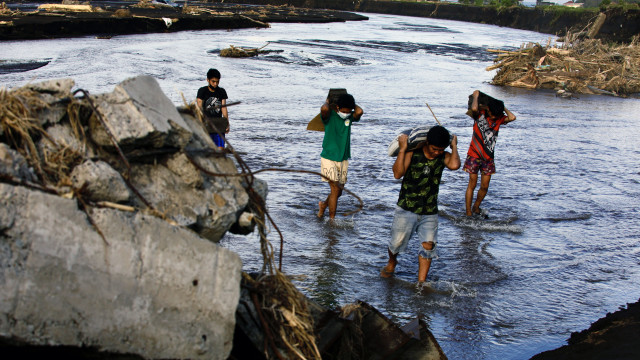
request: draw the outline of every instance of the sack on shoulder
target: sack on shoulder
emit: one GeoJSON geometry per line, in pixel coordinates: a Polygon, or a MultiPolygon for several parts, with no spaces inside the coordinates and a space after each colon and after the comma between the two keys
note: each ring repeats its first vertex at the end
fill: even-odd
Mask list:
{"type": "MultiPolygon", "coordinates": [[[[500,100],[496,99],[491,96],[479,91],[478,98],[478,107],[481,108],[489,108],[491,103],[491,106],[492,104],[498,102],[503,102],[500,100]]],[[[468,106],[468,110],[466,114],[472,117],[471,107],[473,102],[473,94],[469,95],[468,106]]]]}

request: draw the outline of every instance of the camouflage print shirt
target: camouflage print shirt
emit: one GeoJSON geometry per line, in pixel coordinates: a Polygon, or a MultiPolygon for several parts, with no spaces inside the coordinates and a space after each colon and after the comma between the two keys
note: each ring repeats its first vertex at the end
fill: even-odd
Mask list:
{"type": "Polygon", "coordinates": [[[440,156],[433,159],[427,159],[422,149],[416,149],[411,157],[410,164],[403,178],[399,198],[397,205],[404,209],[419,215],[432,215],[438,213],[438,198],[439,186],[444,167],[444,153],[440,156]]]}

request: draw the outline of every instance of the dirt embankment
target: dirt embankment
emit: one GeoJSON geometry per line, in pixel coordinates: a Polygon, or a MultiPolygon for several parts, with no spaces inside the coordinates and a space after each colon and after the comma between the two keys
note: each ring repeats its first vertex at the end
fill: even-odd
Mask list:
{"type": "Polygon", "coordinates": [[[253,28],[268,27],[270,22],[288,22],[317,23],[338,22],[356,20],[367,20],[365,16],[342,11],[321,9],[301,9],[284,6],[249,6],[237,4],[211,4],[202,6],[191,6],[175,8],[161,5],[140,7],[136,6],[105,8],[89,7],[90,11],[81,11],[59,8],[29,12],[12,11],[9,7],[0,7],[0,40],[27,40],[95,35],[101,37],[130,34],[173,32],[188,30],[253,28]]]}
{"type": "MultiPolygon", "coordinates": [[[[598,16],[598,9],[581,11],[575,11],[571,9],[533,8],[517,7],[498,9],[494,7],[466,5],[452,3],[430,2],[412,2],[368,0],[357,1],[329,0],[229,0],[234,3],[254,4],[291,5],[297,7],[322,8],[340,10],[436,18],[489,24],[558,35],[563,36],[567,31],[578,32],[598,16]]],[[[633,36],[640,34],[640,10],[631,10],[611,9],[606,11],[607,18],[597,37],[605,41],[630,42],[633,36]]]]}
{"type": "Polygon", "coordinates": [[[640,346],[638,342],[640,338],[640,301],[632,304],[628,304],[626,308],[609,314],[593,323],[589,329],[578,332],[572,333],[567,345],[554,350],[544,352],[535,356],[530,360],[568,360],[572,359],[589,360],[614,359],[640,359],[640,346]]]}
{"type": "MultiPolygon", "coordinates": [[[[350,11],[390,14],[444,19],[489,24],[564,36],[568,31],[579,32],[588,24],[594,21],[598,15],[598,10],[575,11],[561,8],[533,8],[517,7],[498,9],[494,7],[466,5],[452,3],[363,0],[359,1],[327,0],[228,0],[209,2],[206,6],[207,12],[189,13],[180,8],[161,6],[154,8],[131,8],[128,16],[115,14],[116,9],[85,13],[40,12],[36,14],[7,14],[0,11],[0,40],[13,40],[79,36],[99,34],[108,35],[210,29],[229,29],[266,26],[270,22],[325,22],[363,20],[367,18],[350,11]],[[163,18],[169,18],[173,22],[168,26],[163,18]]],[[[607,16],[597,37],[602,40],[627,43],[640,33],[640,10],[624,10],[613,8],[605,12],[607,16]]]]}

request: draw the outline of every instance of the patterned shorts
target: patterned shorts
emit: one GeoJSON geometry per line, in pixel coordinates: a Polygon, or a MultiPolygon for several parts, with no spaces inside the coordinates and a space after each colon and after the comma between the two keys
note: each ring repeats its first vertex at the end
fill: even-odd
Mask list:
{"type": "Polygon", "coordinates": [[[483,175],[491,175],[496,172],[495,168],[495,164],[493,159],[489,160],[483,160],[478,158],[472,157],[468,155],[463,168],[465,172],[472,174],[477,174],[479,169],[483,175]]]}
{"type": "MultiPolygon", "coordinates": [[[[339,162],[334,161],[323,158],[321,158],[321,173],[330,180],[335,181],[343,185],[347,183],[347,178],[348,160],[346,160],[339,162]]],[[[328,179],[322,178],[323,181],[328,182],[328,179]]]]}

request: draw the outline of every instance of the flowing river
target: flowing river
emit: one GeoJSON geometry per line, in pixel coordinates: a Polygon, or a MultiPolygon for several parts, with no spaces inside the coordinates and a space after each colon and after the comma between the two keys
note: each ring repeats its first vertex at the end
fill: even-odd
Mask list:
{"type": "MultiPolygon", "coordinates": [[[[257,176],[269,182],[268,209],[284,237],[283,272],[300,276],[296,283],[303,292],[321,304],[333,308],[361,300],[369,303],[401,325],[421,313],[449,359],[526,359],[539,352],[564,345],[571,332],[587,328],[591,322],[640,297],[640,149],[639,100],[582,95],[577,99],[558,98],[554,92],[495,87],[489,84],[493,74],[484,69],[493,63],[490,48],[513,49],[527,42],[548,43],[552,35],[486,25],[421,18],[368,14],[369,21],[328,24],[272,24],[271,28],[228,31],[201,31],[112,37],[108,39],[84,38],[0,43],[0,86],[12,87],[39,80],[68,77],[93,94],[110,92],[119,81],[143,73],[156,77],[167,95],[178,105],[183,97],[194,102],[197,89],[205,84],[205,72],[211,67],[219,69],[230,100],[243,103],[229,108],[231,131],[227,138],[253,170],[275,168],[319,171],[322,133],[305,131],[307,122],[316,115],[330,88],[347,88],[365,112],[361,122],[353,125],[352,152],[347,188],[364,200],[364,210],[348,217],[341,215],[358,207],[358,200],[346,194],[340,198],[336,222],[316,218],[318,200],[326,198],[329,187],[316,176],[302,173],[266,172],[257,176]],[[483,206],[489,213],[489,220],[464,220],[464,194],[469,176],[461,170],[445,172],[440,190],[439,258],[432,263],[428,289],[416,288],[418,243],[414,237],[406,253],[400,255],[396,278],[384,279],[378,275],[387,258],[386,245],[401,181],[393,179],[387,146],[399,130],[436,122],[424,103],[428,103],[444,126],[458,135],[461,158],[465,158],[472,131],[472,120],[465,114],[468,96],[475,88],[503,100],[518,119],[502,128],[496,150],[496,171],[483,206]],[[260,47],[268,43],[265,49],[278,51],[255,58],[220,58],[218,51],[230,45],[260,47]]],[[[241,254],[245,271],[259,270],[262,264],[258,237],[227,234],[220,244],[241,254]]],[[[280,241],[274,228],[269,235],[277,251],[280,241]]]]}

